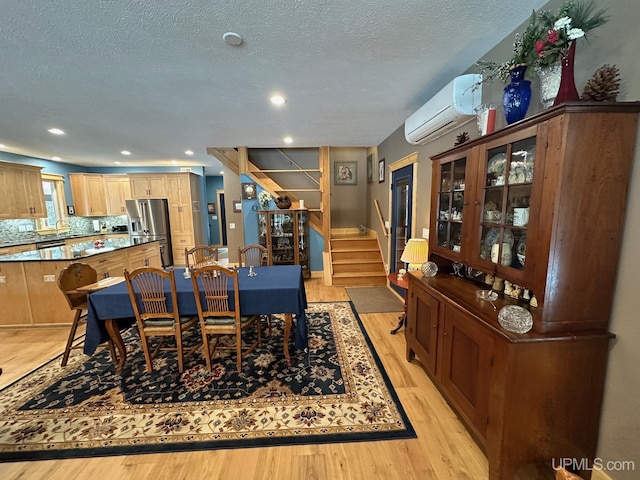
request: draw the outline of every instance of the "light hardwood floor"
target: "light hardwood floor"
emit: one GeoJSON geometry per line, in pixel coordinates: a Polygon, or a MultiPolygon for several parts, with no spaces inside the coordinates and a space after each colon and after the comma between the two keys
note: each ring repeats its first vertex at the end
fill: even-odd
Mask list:
{"type": "MultiPolygon", "coordinates": [[[[429,379],[417,360],[409,364],[405,359],[405,345],[403,331],[394,336],[388,333],[397,323],[398,313],[362,314],[361,318],[419,438],[409,440],[273,447],[124,456],[96,458],[8,463],[0,464],[0,478],[4,480],[26,479],[31,480],[144,479],[163,480],[196,479],[281,480],[285,479],[352,480],[428,480],[432,479],[481,480],[489,478],[486,458],[429,379]]],[[[62,352],[68,329],[57,328],[0,329],[0,366],[5,371],[0,377],[0,388],[19,378],[48,359],[62,352]]],[[[349,300],[343,287],[325,287],[318,277],[305,282],[309,302],[349,300]]]]}

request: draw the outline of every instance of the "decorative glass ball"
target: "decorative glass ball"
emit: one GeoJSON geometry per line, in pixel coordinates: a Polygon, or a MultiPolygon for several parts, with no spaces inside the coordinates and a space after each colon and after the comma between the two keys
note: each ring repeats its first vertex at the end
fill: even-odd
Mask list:
{"type": "Polygon", "coordinates": [[[438,271],[438,267],[437,264],[431,261],[429,261],[422,264],[421,269],[422,274],[426,277],[432,277],[436,275],[438,271]]]}

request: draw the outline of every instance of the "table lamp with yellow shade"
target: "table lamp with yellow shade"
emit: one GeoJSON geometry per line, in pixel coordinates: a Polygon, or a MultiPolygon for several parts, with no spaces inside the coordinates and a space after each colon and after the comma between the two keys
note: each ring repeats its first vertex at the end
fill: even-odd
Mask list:
{"type": "Polygon", "coordinates": [[[420,270],[423,263],[428,262],[428,243],[426,239],[422,238],[410,238],[408,241],[400,258],[401,261],[408,264],[408,270],[420,270]]]}

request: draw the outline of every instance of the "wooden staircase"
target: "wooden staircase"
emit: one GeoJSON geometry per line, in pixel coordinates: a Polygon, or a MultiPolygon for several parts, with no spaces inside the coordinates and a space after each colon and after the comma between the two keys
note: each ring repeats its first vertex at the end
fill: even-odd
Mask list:
{"type": "Polygon", "coordinates": [[[377,237],[370,235],[362,235],[358,233],[341,233],[331,232],[330,249],[332,276],[332,284],[338,286],[383,286],[387,284],[386,272],[377,237]]]}

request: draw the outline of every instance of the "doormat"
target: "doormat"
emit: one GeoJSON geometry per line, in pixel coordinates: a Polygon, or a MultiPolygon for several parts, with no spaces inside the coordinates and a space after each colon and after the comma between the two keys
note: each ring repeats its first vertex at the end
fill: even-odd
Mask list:
{"type": "Polygon", "coordinates": [[[359,287],[357,288],[346,288],[346,292],[353,303],[357,312],[361,314],[368,313],[403,312],[403,302],[387,287],[359,287]]]}

